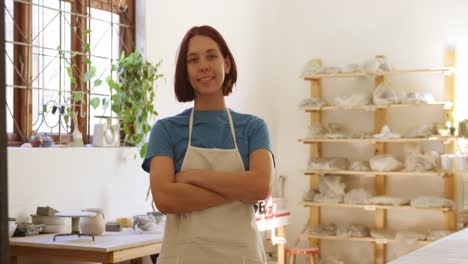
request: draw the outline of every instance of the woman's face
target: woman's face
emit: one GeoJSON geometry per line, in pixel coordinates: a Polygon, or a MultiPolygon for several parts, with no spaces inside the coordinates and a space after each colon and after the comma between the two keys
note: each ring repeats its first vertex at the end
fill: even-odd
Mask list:
{"type": "Polygon", "coordinates": [[[191,38],[189,42],[187,58],[187,64],[188,78],[191,85],[194,89],[196,98],[198,96],[221,94],[223,96],[222,87],[226,74],[229,73],[230,67],[230,60],[224,58],[216,42],[209,37],[197,35],[191,38]]]}

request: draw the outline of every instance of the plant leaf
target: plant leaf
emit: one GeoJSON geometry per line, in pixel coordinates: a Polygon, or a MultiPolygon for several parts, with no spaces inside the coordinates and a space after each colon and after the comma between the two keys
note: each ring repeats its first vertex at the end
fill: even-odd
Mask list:
{"type": "Polygon", "coordinates": [[[82,95],[83,95],[81,91],[76,92],[74,93],[74,97],[73,97],[75,101],[80,101],[82,99],[82,95]]]}
{"type": "Polygon", "coordinates": [[[112,95],[111,99],[114,103],[115,104],[121,103],[119,102],[120,100],[120,94],[115,94],[113,95],[112,95]]]}
{"type": "Polygon", "coordinates": [[[89,81],[90,80],[94,77],[96,72],[96,68],[93,66],[92,65],[87,73],[86,71],[85,77],[85,81],[89,81]]]}
{"type": "Polygon", "coordinates": [[[118,81],[114,81],[111,76],[106,77],[106,81],[111,89],[111,92],[116,92],[111,96],[112,104],[112,109],[121,119],[122,128],[125,134],[124,141],[126,144],[140,146],[140,156],[143,157],[147,149],[147,144],[145,136],[152,130],[149,121],[153,115],[157,115],[154,105],[155,97],[154,91],[157,87],[154,82],[164,76],[158,72],[161,61],[156,64],[153,64],[146,60],[144,56],[139,51],[135,51],[127,56],[122,52],[118,62],[112,65],[111,73],[117,70],[118,81]]]}
{"type": "Polygon", "coordinates": [[[90,44],[89,43],[85,43],[84,42],[83,47],[86,51],[90,51],[90,44]]]}
{"type": "Polygon", "coordinates": [[[95,109],[97,109],[97,107],[98,107],[100,103],[100,99],[96,97],[94,99],[93,97],[90,101],[90,105],[95,109]]]}
{"type": "Polygon", "coordinates": [[[67,74],[71,79],[73,77],[72,72],[72,68],[71,67],[67,67],[66,70],[67,70],[67,74]]]}
{"type": "Polygon", "coordinates": [[[98,79],[94,81],[94,87],[97,87],[101,85],[102,84],[102,80],[98,79]]]}
{"type": "Polygon", "coordinates": [[[148,143],[144,143],[141,148],[140,151],[140,157],[143,158],[145,157],[147,151],[148,143]]]}
{"type": "Polygon", "coordinates": [[[106,81],[108,85],[111,89],[115,89],[119,94],[120,92],[120,87],[118,83],[113,80],[111,76],[107,76],[106,79],[106,81]]]}
{"type": "Polygon", "coordinates": [[[112,104],[111,108],[113,112],[117,114],[119,117],[120,115],[120,105],[116,104],[112,104]]]}

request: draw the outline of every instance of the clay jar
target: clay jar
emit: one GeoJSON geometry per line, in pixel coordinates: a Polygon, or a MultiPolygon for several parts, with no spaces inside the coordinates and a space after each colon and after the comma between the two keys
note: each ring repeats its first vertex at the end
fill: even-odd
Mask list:
{"type": "Polygon", "coordinates": [[[84,234],[99,235],[101,235],[105,230],[105,219],[104,214],[101,209],[97,208],[92,208],[88,209],[85,209],[81,211],[88,212],[95,212],[97,216],[91,217],[81,217],[80,220],[80,232],[84,234]]]}

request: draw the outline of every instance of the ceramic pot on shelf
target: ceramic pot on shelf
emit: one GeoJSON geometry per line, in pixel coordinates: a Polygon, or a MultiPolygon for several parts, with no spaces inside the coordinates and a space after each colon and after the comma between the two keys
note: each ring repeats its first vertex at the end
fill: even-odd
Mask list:
{"type": "Polygon", "coordinates": [[[101,209],[97,208],[92,208],[88,209],[85,209],[81,211],[88,212],[92,212],[96,213],[96,216],[92,217],[81,217],[80,220],[80,232],[84,234],[99,235],[101,235],[105,230],[105,218],[104,214],[101,209]]]}

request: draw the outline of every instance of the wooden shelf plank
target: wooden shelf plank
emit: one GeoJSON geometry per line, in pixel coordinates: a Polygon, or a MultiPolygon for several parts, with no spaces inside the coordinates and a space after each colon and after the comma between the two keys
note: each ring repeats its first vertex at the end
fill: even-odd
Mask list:
{"type": "Polygon", "coordinates": [[[316,74],[305,76],[304,75],[304,80],[311,80],[327,78],[338,78],[357,77],[363,77],[367,75],[363,72],[355,72],[353,73],[342,73],[324,74],[316,74]]]}
{"type": "Polygon", "coordinates": [[[377,105],[360,105],[352,106],[348,107],[340,106],[327,105],[319,107],[307,107],[302,109],[306,112],[309,112],[329,110],[339,110],[343,111],[350,110],[355,110],[374,111],[378,109],[402,108],[412,107],[427,106],[432,106],[437,105],[450,107],[452,104],[451,102],[447,102],[441,101],[443,102],[424,103],[406,104],[399,104],[377,105]]]}
{"type": "MultiPolygon", "coordinates": [[[[382,72],[378,72],[374,75],[378,76],[382,76],[395,75],[413,73],[453,73],[456,69],[453,67],[436,67],[438,68],[416,69],[407,69],[397,70],[382,72]]],[[[311,80],[329,78],[340,78],[359,77],[363,77],[368,75],[364,72],[354,72],[352,73],[341,73],[319,74],[315,74],[304,76],[304,80],[311,80]]]]}
{"type": "Polygon", "coordinates": [[[406,172],[402,171],[392,172],[368,171],[362,171],[340,170],[329,170],[325,171],[313,170],[307,170],[302,172],[306,175],[325,174],[329,174],[352,175],[357,175],[373,177],[377,175],[396,176],[436,176],[443,177],[448,174],[448,173],[441,171],[414,172],[406,172]]]}
{"type": "Polygon", "coordinates": [[[353,241],[370,242],[374,242],[376,241],[374,238],[370,237],[363,237],[359,238],[355,237],[346,237],[328,236],[322,236],[316,235],[304,234],[306,237],[316,239],[335,240],[346,240],[353,241]]]}
{"type": "Polygon", "coordinates": [[[340,204],[332,203],[320,203],[304,201],[303,200],[302,205],[306,207],[322,207],[345,208],[357,208],[370,211],[374,211],[377,209],[404,209],[423,210],[436,211],[445,212],[452,211],[452,208],[419,208],[408,205],[397,206],[387,205],[370,205],[352,204],[338,203],[340,204]]]}
{"type": "Polygon", "coordinates": [[[385,72],[381,72],[376,75],[380,75],[384,76],[388,75],[396,75],[400,74],[417,73],[436,73],[440,72],[441,73],[452,73],[456,70],[455,69],[454,67],[434,67],[436,68],[418,69],[408,69],[396,70],[385,72]]]}
{"type": "MultiPolygon", "coordinates": [[[[317,235],[303,234],[305,237],[315,239],[333,240],[346,241],[351,241],[370,242],[382,244],[396,243],[397,241],[394,239],[375,239],[371,237],[360,237],[362,238],[354,237],[347,237],[327,236],[321,236],[317,235]]],[[[427,245],[433,242],[433,241],[424,240],[424,241],[421,240],[416,242],[421,246],[426,245],[427,245]]]]}
{"type": "Polygon", "coordinates": [[[373,138],[369,139],[356,139],[344,138],[340,139],[318,138],[308,138],[298,139],[299,142],[304,142],[302,143],[307,144],[321,142],[339,142],[360,143],[366,143],[371,144],[383,142],[381,143],[395,143],[418,142],[423,142],[440,141],[444,142],[445,141],[451,141],[456,140],[457,137],[453,136],[433,136],[428,138],[400,138],[378,139],[373,138]]]}

